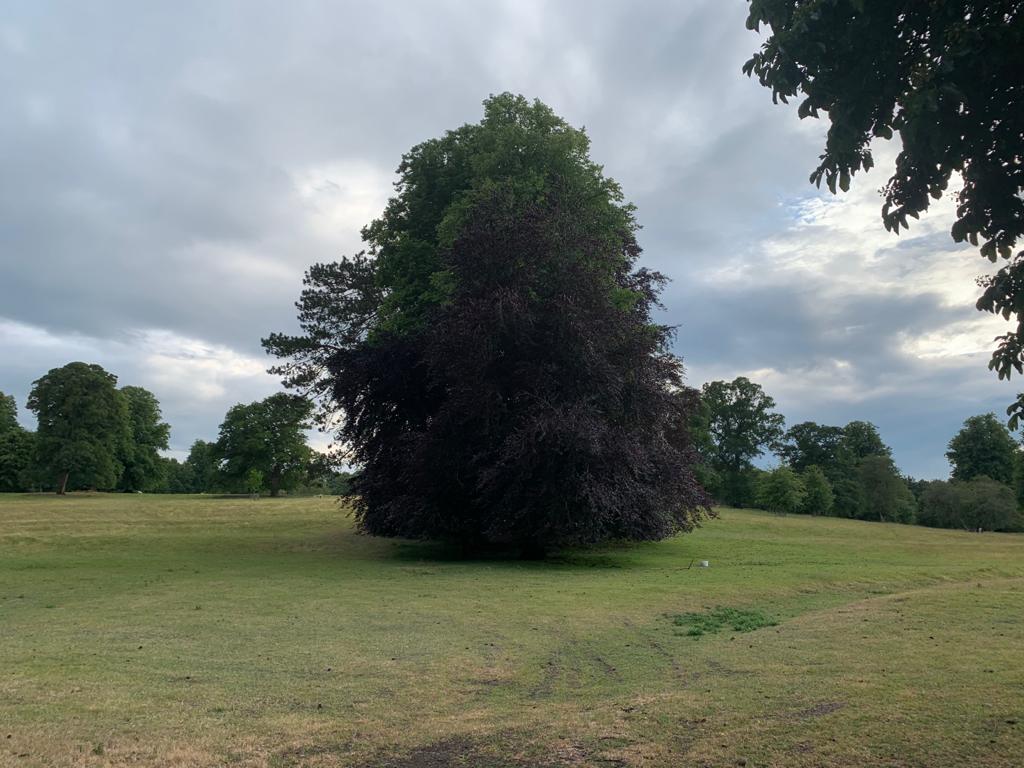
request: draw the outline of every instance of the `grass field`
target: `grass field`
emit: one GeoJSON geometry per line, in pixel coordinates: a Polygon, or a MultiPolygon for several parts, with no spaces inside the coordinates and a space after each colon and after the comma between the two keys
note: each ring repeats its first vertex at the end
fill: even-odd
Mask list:
{"type": "Polygon", "coordinates": [[[436,546],[360,537],[333,499],[262,500],[143,496],[0,497],[0,765],[342,766],[407,768],[453,766],[1020,766],[1024,751],[1024,536],[980,534],[726,510],[696,533],[661,543],[574,553],[546,562],[458,561],[436,546]],[[710,569],[687,568],[692,559],[710,559],[710,569]]]}

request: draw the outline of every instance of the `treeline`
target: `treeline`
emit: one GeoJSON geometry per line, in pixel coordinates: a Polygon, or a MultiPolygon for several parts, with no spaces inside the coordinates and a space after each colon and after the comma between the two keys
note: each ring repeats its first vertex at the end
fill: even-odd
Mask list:
{"type": "Polygon", "coordinates": [[[803,422],[786,429],[784,417],[775,411],[775,401],[757,384],[743,377],[730,381],[711,381],[702,388],[701,406],[692,428],[703,462],[699,475],[705,487],[718,502],[731,506],[759,508],[782,514],[799,513],[973,530],[1024,531],[1024,453],[1005,427],[992,413],[971,417],[950,441],[946,455],[953,468],[950,480],[922,481],[901,474],[874,424],[856,420],[841,427],[803,422]],[[768,452],[780,458],[780,465],[771,471],[757,468],[753,461],[768,452]]]}
{"type": "MultiPolygon", "coordinates": [[[[1024,531],[1024,450],[993,413],[970,417],[949,443],[946,455],[953,469],[949,480],[916,480],[901,474],[875,425],[861,420],[837,427],[808,421],[787,427],[773,400],[758,383],[743,378],[705,383],[690,430],[701,460],[698,478],[715,501],[723,505],[764,509],[781,514],[798,513],[972,530],[1024,531]],[[761,470],[753,462],[768,452],[781,460],[775,469],[761,470]]],[[[306,433],[310,427],[311,405],[305,398],[280,392],[258,402],[234,405],[225,415],[216,441],[195,440],[184,462],[160,455],[168,449],[170,431],[154,394],[139,386],[117,386],[117,377],[98,366],[77,362],[52,370],[33,383],[27,406],[39,419],[35,432],[19,426],[14,398],[0,392],[0,492],[91,490],[163,493],[348,494],[352,474],[339,471],[329,457],[308,447],[306,433]]]]}
{"type": "Polygon", "coordinates": [[[18,422],[15,398],[0,392],[0,492],[92,490],[133,492],[278,494],[282,492],[345,494],[349,475],[336,470],[328,457],[309,448],[306,438],[311,405],[304,398],[278,393],[258,402],[233,406],[227,413],[215,442],[195,441],[184,463],[161,455],[169,446],[170,426],[163,421],[156,395],[139,386],[117,387],[117,377],[97,365],[75,362],[52,370],[33,383],[27,404],[38,420],[36,431],[25,430],[18,422]]]}

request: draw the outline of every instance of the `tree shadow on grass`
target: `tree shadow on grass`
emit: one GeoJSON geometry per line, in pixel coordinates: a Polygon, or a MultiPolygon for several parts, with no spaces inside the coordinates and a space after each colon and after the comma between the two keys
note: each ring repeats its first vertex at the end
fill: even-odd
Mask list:
{"type": "Polygon", "coordinates": [[[548,553],[542,558],[523,557],[521,551],[513,547],[487,547],[466,552],[456,543],[440,541],[422,541],[395,539],[390,547],[382,548],[379,559],[408,563],[412,562],[475,566],[479,565],[502,566],[524,570],[548,571],[562,569],[600,568],[605,569],[624,569],[642,567],[639,556],[645,548],[657,545],[650,542],[617,542],[598,545],[567,548],[548,553]]]}

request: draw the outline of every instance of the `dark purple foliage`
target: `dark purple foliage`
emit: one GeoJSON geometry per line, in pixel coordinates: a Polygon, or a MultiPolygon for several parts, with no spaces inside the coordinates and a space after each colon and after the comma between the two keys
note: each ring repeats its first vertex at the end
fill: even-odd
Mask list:
{"type": "Polygon", "coordinates": [[[477,204],[453,246],[440,254],[456,288],[417,334],[383,334],[368,343],[335,353],[329,363],[336,401],[346,416],[340,433],[364,467],[355,481],[357,519],[364,530],[377,535],[451,538],[473,545],[483,543],[515,544],[536,551],[557,546],[614,539],[654,540],[692,528],[706,499],[692,472],[695,460],[686,425],[697,395],[681,383],[681,363],[666,348],[672,330],[649,321],[663,276],[631,268],[640,251],[630,231],[604,238],[571,195],[556,195],[520,210],[499,194],[477,204]]]}

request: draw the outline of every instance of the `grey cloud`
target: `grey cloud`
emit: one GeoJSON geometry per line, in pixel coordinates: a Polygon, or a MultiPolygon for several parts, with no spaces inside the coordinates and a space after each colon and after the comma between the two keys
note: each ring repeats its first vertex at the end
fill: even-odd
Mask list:
{"type": "MultiPolygon", "coordinates": [[[[743,28],[746,3],[703,0],[633,4],[561,2],[324,3],[320,2],[42,3],[8,3],[0,28],[0,163],[0,316],[24,332],[0,331],[0,388],[24,398],[31,380],[50,367],[83,357],[108,365],[126,383],[149,385],[162,399],[178,447],[213,434],[227,405],[271,391],[257,340],[271,330],[289,328],[304,266],[358,248],[358,221],[343,215],[330,232],[311,224],[311,211],[327,200],[306,198],[297,180],[314,171],[325,189],[334,183],[351,209],[382,197],[402,153],[414,144],[479,116],[482,98],[505,89],[540,98],[592,135],[594,156],[638,206],[645,262],[675,279],[665,294],[668,320],[681,326],[677,347],[693,371],[727,375],[769,366],[796,377],[836,359],[849,360],[854,381],[899,380],[908,391],[848,405],[824,384],[819,400],[789,403],[794,415],[826,421],[873,416],[913,473],[935,472],[939,437],[905,416],[916,412],[939,432],[1011,396],[1013,387],[996,388],[979,360],[968,366],[929,365],[900,351],[899,334],[924,332],[971,316],[926,293],[906,297],[863,287],[823,298],[824,283],[776,270],[762,246],[768,238],[813,247],[821,233],[793,230],[793,204],[816,194],[806,183],[825,128],[772,105],[768,94],[738,71],[760,39],[743,28]],[[199,343],[235,356],[236,368],[205,374],[178,359],[199,343]],[[224,390],[191,399],[174,376],[218,376],[224,390]],[[759,280],[714,281],[708,275],[733,261],[748,265],[759,280]],[[154,354],[154,330],[173,335],[166,355],[154,354]]],[[[890,257],[907,264],[907,281],[922,273],[940,240],[921,238],[894,243],[890,257]]],[[[864,258],[852,242],[850,258],[864,258]]]]}

